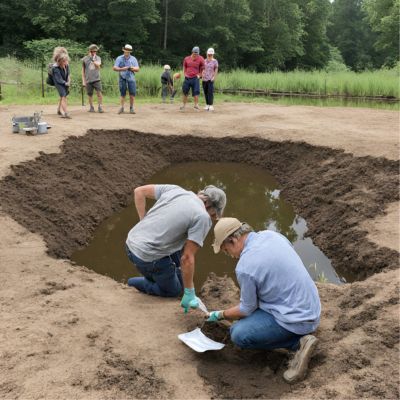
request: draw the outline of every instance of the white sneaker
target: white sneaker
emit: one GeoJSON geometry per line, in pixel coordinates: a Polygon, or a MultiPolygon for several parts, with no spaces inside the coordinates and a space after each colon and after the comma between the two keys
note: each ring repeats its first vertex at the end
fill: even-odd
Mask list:
{"type": "Polygon", "coordinates": [[[209,106],[207,104],[204,108],[204,110],[209,110],[209,106]]]}
{"type": "Polygon", "coordinates": [[[214,111],[214,108],[211,104],[208,109],[210,111],[214,111]]]}

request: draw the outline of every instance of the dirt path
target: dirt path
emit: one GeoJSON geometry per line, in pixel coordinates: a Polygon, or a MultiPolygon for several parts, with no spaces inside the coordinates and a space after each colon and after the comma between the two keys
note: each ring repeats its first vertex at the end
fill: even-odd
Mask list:
{"type": "MultiPolygon", "coordinates": [[[[106,114],[94,116],[77,107],[72,109],[72,121],[64,121],[51,114],[53,107],[43,107],[46,121],[54,126],[48,135],[29,137],[11,134],[10,119],[12,115],[31,114],[37,107],[0,107],[0,173],[2,177],[10,173],[10,165],[33,159],[43,152],[36,162],[14,169],[13,178],[2,182],[0,220],[0,307],[2,318],[0,330],[0,398],[178,398],[243,397],[247,398],[374,397],[387,398],[398,397],[398,378],[392,374],[398,355],[398,276],[396,253],[388,249],[398,250],[398,203],[396,194],[384,196],[381,192],[393,193],[396,184],[396,164],[390,161],[398,158],[398,115],[394,112],[359,109],[302,107],[282,107],[263,105],[224,104],[213,114],[176,111],[177,106],[148,105],[140,107],[137,115],[116,116],[116,106],[106,114]],[[330,249],[334,257],[344,249],[360,267],[369,266],[364,278],[376,271],[384,271],[361,282],[339,288],[328,284],[319,287],[324,307],[323,322],[319,331],[321,346],[312,364],[309,378],[303,383],[290,387],[281,380],[286,357],[269,358],[264,354],[239,352],[229,347],[224,352],[203,355],[194,354],[176,339],[176,335],[195,325],[199,317],[196,313],[184,318],[176,300],[162,300],[140,295],[120,284],[62,260],[49,257],[45,251],[67,255],[71,246],[84,243],[101,218],[125,204],[128,189],[174,157],[195,158],[202,152],[195,146],[211,137],[235,136],[237,140],[234,155],[249,152],[253,146],[238,138],[255,135],[268,150],[265,154],[275,153],[268,167],[283,154],[294,164],[305,163],[304,180],[296,184],[282,171],[280,179],[289,197],[296,197],[316,166],[324,176],[320,185],[314,177],[313,195],[296,203],[299,210],[318,206],[328,214],[329,208],[340,212],[334,218],[357,238],[353,246],[344,246],[345,238],[330,249]],[[199,141],[186,139],[185,151],[175,155],[145,136],[140,143],[130,139],[139,135],[115,129],[127,129],[164,135],[195,135],[199,141]],[[294,147],[285,143],[277,147],[271,141],[283,142],[287,140],[342,150],[349,154],[323,149],[310,148],[300,143],[294,147]],[[95,130],[84,138],[70,140],[59,156],[46,154],[59,152],[62,141],[72,135],[83,136],[89,128],[95,130]],[[131,144],[135,168],[129,168],[129,158],[122,160],[122,150],[131,144]],[[112,171],[110,158],[118,156],[124,168],[112,171]],[[87,186],[86,176],[96,174],[98,185],[87,186]],[[80,209],[70,207],[74,202],[67,193],[78,195],[80,209]],[[41,196],[42,204],[36,203],[35,192],[41,196]],[[114,133],[107,134],[97,129],[112,129],[114,133]],[[346,175],[353,176],[350,183],[343,180],[346,175]],[[347,212],[341,220],[340,210],[347,212]],[[86,191],[93,196],[85,199],[86,191]]],[[[314,239],[323,243],[332,241],[318,223],[319,215],[310,217],[314,239]]],[[[183,141],[165,138],[171,149],[183,141]]]]}

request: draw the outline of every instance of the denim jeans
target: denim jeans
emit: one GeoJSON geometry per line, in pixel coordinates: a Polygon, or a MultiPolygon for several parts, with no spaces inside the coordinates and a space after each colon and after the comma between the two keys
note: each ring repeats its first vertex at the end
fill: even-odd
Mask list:
{"type": "Polygon", "coordinates": [[[127,256],[133,264],[134,263],[139,272],[144,276],[141,278],[130,278],[127,285],[136,287],[138,290],[151,295],[166,297],[178,297],[182,292],[183,288],[183,284],[180,265],[181,251],[176,252],[161,259],[149,262],[143,261],[132,253],[126,245],[127,256]]]}
{"type": "Polygon", "coordinates": [[[134,80],[128,80],[121,78],[119,80],[119,88],[121,97],[125,97],[126,95],[127,87],[128,89],[129,95],[136,96],[136,81],[134,80]]]}
{"type": "Polygon", "coordinates": [[[238,347],[245,349],[263,349],[270,350],[280,348],[284,348],[295,351],[299,348],[299,341],[302,336],[291,332],[280,326],[272,315],[260,309],[258,309],[250,315],[238,321],[232,325],[230,329],[231,339],[238,347]]]}

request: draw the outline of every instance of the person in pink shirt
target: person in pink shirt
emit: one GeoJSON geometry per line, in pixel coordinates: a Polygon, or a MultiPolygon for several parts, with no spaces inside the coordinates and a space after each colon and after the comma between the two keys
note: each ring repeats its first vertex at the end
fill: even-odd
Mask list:
{"type": "Polygon", "coordinates": [[[205,67],[203,71],[202,82],[203,89],[206,102],[205,110],[210,111],[214,111],[213,103],[214,95],[214,82],[218,72],[218,61],[214,57],[215,52],[213,48],[209,48],[207,51],[207,57],[205,61],[205,67]]]}
{"type": "Polygon", "coordinates": [[[179,109],[183,111],[185,109],[188,99],[188,95],[191,88],[192,91],[192,95],[194,99],[194,106],[195,110],[199,110],[198,101],[198,97],[200,93],[200,86],[199,79],[201,78],[204,68],[204,58],[199,54],[200,50],[198,46],[194,46],[192,50],[192,54],[184,58],[183,65],[183,69],[185,78],[182,86],[183,96],[183,104],[179,109]]]}

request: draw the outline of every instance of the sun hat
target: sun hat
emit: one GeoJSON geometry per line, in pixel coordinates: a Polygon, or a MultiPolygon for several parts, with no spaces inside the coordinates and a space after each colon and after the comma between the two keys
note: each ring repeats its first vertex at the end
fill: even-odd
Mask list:
{"type": "Polygon", "coordinates": [[[99,49],[97,45],[96,44],[92,44],[88,47],[89,51],[98,51],[99,49]]]}
{"type": "Polygon", "coordinates": [[[164,66],[164,70],[169,70],[172,68],[167,64],[165,65],[164,66]]]}
{"type": "Polygon", "coordinates": [[[218,217],[222,216],[224,208],[225,208],[226,204],[226,196],[225,192],[221,189],[213,185],[208,185],[201,191],[198,193],[208,197],[212,204],[212,207],[214,207],[217,213],[218,217]]]}
{"type": "Polygon", "coordinates": [[[214,241],[212,245],[215,254],[219,253],[221,246],[225,239],[237,230],[242,226],[242,222],[235,218],[229,217],[221,218],[217,223],[214,228],[214,241]]]}
{"type": "Polygon", "coordinates": [[[208,54],[214,55],[215,53],[214,49],[213,48],[209,48],[207,51],[207,55],[208,54]]]}
{"type": "Polygon", "coordinates": [[[194,48],[193,46],[192,53],[199,54],[200,52],[200,50],[198,46],[195,46],[194,48]]]}
{"type": "Polygon", "coordinates": [[[128,44],[126,44],[122,50],[125,51],[132,52],[132,46],[128,44]]]}

